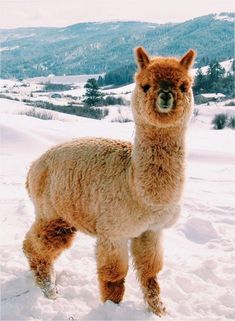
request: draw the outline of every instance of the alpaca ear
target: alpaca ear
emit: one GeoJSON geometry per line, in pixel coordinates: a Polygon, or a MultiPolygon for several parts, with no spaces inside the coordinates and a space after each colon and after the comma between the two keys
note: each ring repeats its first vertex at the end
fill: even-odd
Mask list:
{"type": "Polygon", "coordinates": [[[150,61],[150,59],[147,53],[143,47],[137,47],[135,51],[136,55],[136,59],[137,63],[140,68],[141,69],[146,68],[150,61]]]}
{"type": "Polygon", "coordinates": [[[196,52],[194,50],[190,49],[180,60],[180,64],[186,68],[187,70],[190,69],[190,68],[193,64],[196,56],[196,52]]]}

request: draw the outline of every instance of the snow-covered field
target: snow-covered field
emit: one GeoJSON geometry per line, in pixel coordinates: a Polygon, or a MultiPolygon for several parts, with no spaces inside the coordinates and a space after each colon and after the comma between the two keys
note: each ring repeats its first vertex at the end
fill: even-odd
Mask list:
{"type": "MultiPolygon", "coordinates": [[[[157,320],[159,318],[146,310],[131,263],[126,283],[126,292],[123,303],[116,305],[110,302],[101,305],[99,298],[94,251],[95,240],[85,235],[78,234],[72,248],[64,253],[56,263],[57,279],[60,296],[55,302],[44,298],[40,290],[34,286],[33,280],[21,248],[24,235],[34,220],[33,207],[24,188],[25,176],[31,162],[44,151],[54,144],[76,137],[85,136],[99,136],[133,140],[134,130],[134,123],[111,123],[105,120],[99,121],[56,113],[56,120],[43,120],[17,114],[21,111],[30,108],[18,102],[0,99],[1,153],[0,199],[1,243],[0,251],[1,259],[1,320],[47,321],[54,320],[157,320]]],[[[228,129],[217,131],[210,128],[212,115],[225,110],[235,114],[235,107],[201,106],[197,117],[192,120],[187,138],[188,144],[188,163],[183,212],[177,224],[172,228],[165,231],[165,266],[159,277],[162,289],[162,296],[169,313],[163,320],[170,321],[223,321],[235,319],[235,267],[234,253],[235,229],[235,131],[228,129]]]]}

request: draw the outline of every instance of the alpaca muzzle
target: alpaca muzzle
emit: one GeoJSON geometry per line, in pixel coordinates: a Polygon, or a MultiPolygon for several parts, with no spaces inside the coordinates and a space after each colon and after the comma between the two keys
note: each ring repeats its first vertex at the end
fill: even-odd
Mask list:
{"type": "Polygon", "coordinates": [[[156,107],[158,108],[159,112],[166,113],[170,111],[173,107],[174,99],[172,92],[164,90],[163,90],[158,93],[156,103],[156,107]]]}

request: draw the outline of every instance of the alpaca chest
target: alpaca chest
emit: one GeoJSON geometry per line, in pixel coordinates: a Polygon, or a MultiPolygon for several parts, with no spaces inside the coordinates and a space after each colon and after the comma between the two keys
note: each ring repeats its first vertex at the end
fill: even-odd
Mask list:
{"type": "Polygon", "coordinates": [[[155,207],[154,209],[141,207],[140,208],[133,206],[133,208],[129,208],[124,211],[123,212],[121,208],[118,212],[114,211],[111,213],[106,213],[100,217],[97,223],[98,234],[102,235],[107,238],[115,239],[126,238],[128,239],[138,237],[143,233],[149,230],[155,231],[159,231],[165,228],[168,228],[174,224],[179,216],[181,207],[178,203],[173,205],[168,205],[155,207]]]}
{"type": "Polygon", "coordinates": [[[152,214],[150,219],[150,223],[148,226],[148,230],[157,231],[167,228],[171,227],[177,220],[181,212],[181,205],[179,204],[169,204],[171,205],[162,206],[155,210],[152,214]]]}

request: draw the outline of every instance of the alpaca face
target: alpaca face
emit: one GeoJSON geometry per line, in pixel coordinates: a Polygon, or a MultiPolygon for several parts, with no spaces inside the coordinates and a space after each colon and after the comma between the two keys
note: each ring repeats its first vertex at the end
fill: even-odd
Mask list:
{"type": "Polygon", "coordinates": [[[133,101],[133,112],[136,122],[147,123],[160,127],[171,127],[181,123],[186,123],[190,116],[193,102],[192,89],[192,78],[189,73],[190,68],[192,65],[195,57],[195,53],[192,49],[180,59],[158,57],[150,59],[149,57],[143,48],[138,48],[136,51],[137,62],[139,67],[139,70],[136,75],[136,87],[132,97],[133,101]]]}

